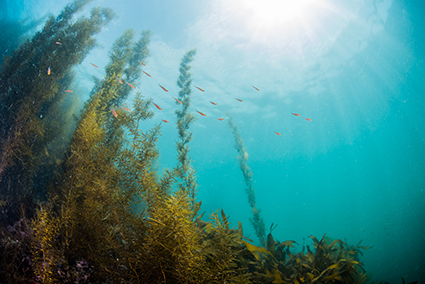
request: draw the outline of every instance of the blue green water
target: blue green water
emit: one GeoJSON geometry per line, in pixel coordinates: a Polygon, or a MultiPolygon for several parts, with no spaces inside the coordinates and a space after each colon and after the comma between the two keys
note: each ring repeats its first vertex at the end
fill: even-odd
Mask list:
{"type": "MultiPolygon", "coordinates": [[[[202,211],[212,212],[222,207],[236,226],[239,219],[244,225],[244,233],[255,240],[255,234],[249,223],[251,212],[244,190],[245,184],[238,164],[233,136],[226,122],[217,120],[226,111],[231,113],[239,129],[249,156],[248,163],[252,171],[257,201],[267,228],[273,223],[278,225],[272,234],[279,240],[311,241],[309,235],[346,239],[351,244],[361,243],[374,248],[364,252],[363,260],[366,270],[377,280],[400,284],[402,276],[407,281],[425,281],[425,114],[425,4],[421,1],[358,1],[342,4],[337,1],[311,1],[315,8],[303,11],[296,20],[269,27],[256,18],[254,11],[242,6],[240,1],[135,1],[94,0],[90,5],[112,7],[119,17],[97,36],[99,45],[76,70],[82,100],[86,99],[92,87],[91,75],[102,76],[112,42],[128,27],[140,32],[146,29],[153,30],[149,59],[145,70],[153,77],[143,77],[139,89],[146,97],[151,97],[163,108],[146,127],[167,119],[171,123],[163,124],[159,147],[160,151],[159,170],[176,166],[175,142],[177,138],[173,96],[177,97],[178,88],[176,84],[180,59],[189,49],[196,48],[197,52],[192,69],[193,83],[206,91],[202,93],[193,87],[191,111],[199,110],[208,116],[199,116],[192,128],[191,156],[199,184],[198,200],[202,200],[202,211]],[[167,87],[169,94],[158,88],[158,84],[167,87]],[[99,69],[93,68],[90,63],[98,65],[99,69]]],[[[0,20],[12,24],[27,23],[38,20],[48,13],[58,14],[68,1],[42,0],[38,1],[0,0],[0,20]]],[[[1,54],[10,53],[16,45],[5,29],[0,32],[1,54]]],[[[21,40],[37,29],[31,29],[21,40]]]]}

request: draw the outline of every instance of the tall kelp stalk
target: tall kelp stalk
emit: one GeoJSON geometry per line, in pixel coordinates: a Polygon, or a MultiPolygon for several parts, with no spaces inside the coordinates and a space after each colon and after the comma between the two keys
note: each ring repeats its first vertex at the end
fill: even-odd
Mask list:
{"type": "Polygon", "coordinates": [[[43,207],[33,224],[35,239],[33,246],[33,259],[36,273],[43,282],[68,280],[77,281],[81,275],[68,276],[84,263],[84,267],[97,272],[89,280],[96,283],[109,282],[157,283],[167,281],[171,283],[196,283],[190,280],[200,273],[201,258],[194,256],[199,250],[199,234],[192,219],[193,213],[189,205],[191,200],[184,192],[172,197],[168,193],[174,180],[174,173],[167,172],[159,182],[151,168],[152,163],[158,156],[156,141],[160,134],[158,125],[147,131],[142,131],[140,123],[153,116],[153,112],[149,111],[150,100],[143,100],[138,94],[129,112],[120,109],[114,104],[122,99],[115,94],[126,94],[119,89],[126,87],[117,80],[131,64],[132,47],[130,31],[126,31],[115,43],[110,54],[111,63],[106,67],[107,74],[101,87],[91,97],[74,134],[61,179],[53,184],[60,184],[51,201],[55,208],[43,207]],[[131,208],[141,197],[147,205],[146,211],[139,215],[131,208]],[[112,143],[109,135],[112,131],[116,137],[112,143]],[[116,117],[109,109],[115,107],[116,117]],[[117,136],[125,131],[129,136],[117,136]],[[61,232],[59,238],[55,237],[56,232],[61,232]]]}
{"type": "Polygon", "coordinates": [[[177,105],[181,103],[181,109],[175,111],[177,118],[178,139],[177,146],[178,162],[177,173],[180,180],[179,185],[179,190],[184,192],[192,199],[191,203],[193,207],[195,216],[199,208],[200,204],[196,203],[196,190],[197,184],[195,176],[195,172],[191,164],[191,160],[189,156],[189,145],[188,145],[192,138],[192,133],[189,129],[191,124],[194,122],[195,118],[193,114],[189,113],[188,108],[189,110],[191,99],[191,85],[192,81],[190,72],[191,66],[190,64],[196,54],[196,50],[190,50],[182,58],[179,70],[180,71],[180,75],[177,81],[177,84],[180,89],[178,97],[180,102],[175,101],[177,105]]]}
{"type": "MultiPolygon", "coordinates": [[[[136,44],[132,43],[134,32],[127,29],[121,37],[116,40],[110,53],[110,63],[105,67],[106,75],[100,86],[96,86],[85,108],[72,139],[61,177],[51,185],[52,202],[56,208],[45,208],[39,212],[38,217],[34,223],[36,239],[34,246],[34,260],[38,265],[35,272],[43,279],[61,279],[56,271],[66,274],[76,259],[83,259],[89,263],[92,268],[98,270],[99,279],[111,278],[118,282],[124,270],[116,265],[124,265],[123,262],[117,262],[115,257],[122,259],[128,269],[134,266],[134,258],[129,255],[138,251],[133,247],[135,235],[135,228],[142,226],[130,209],[137,195],[151,196],[153,191],[162,190],[156,183],[154,173],[149,172],[150,164],[157,154],[155,143],[159,134],[159,126],[150,131],[142,132],[139,128],[139,122],[151,118],[154,114],[146,109],[150,104],[139,97],[135,99],[133,110],[129,113],[118,108],[117,102],[122,102],[133,88],[126,84],[121,83],[127,69],[132,69],[129,75],[140,73],[141,64],[133,64],[139,60],[143,60],[148,56],[147,48],[150,32],[145,32],[136,44]],[[51,231],[63,231],[62,239],[56,240],[49,237],[51,231]],[[126,128],[133,136],[129,143],[123,135],[126,128]],[[43,259],[53,260],[46,263],[43,259]],[[45,225],[47,219],[51,225],[45,225]],[[115,115],[110,111],[115,108],[115,115]]],[[[137,278],[137,273],[132,270],[131,275],[137,278]]]]}
{"type": "Polygon", "coordinates": [[[249,219],[251,223],[254,228],[256,234],[260,241],[263,246],[266,246],[266,242],[265,227],[263,219],[260,214],[260,210],[256,206],[256,200],[255,191],[253,187],[252,176],[252,172],[247,163],[248,158],[248,154],[243,144],[243,140],[240,134],[239,130],[237,126],[234,122],[230,114],[227,113],[227,118],[228,124],[231,129],[235,139],[235,147],[238,152],[238,156],[239,166],[244,178],[246,186],[245,192],[248,198],[249,204],[252,210],[253,217],[249,219]]]}
{"type": "MultiPolygon", "coordinates": [[[[36,196],[33,185],[38,181],[37,173],[40,163],[40,157],[46,156],[46,150],[53,138],[63,134],[63,129],[51,126],[51,122],[57,119],[51,115],[61,115],[60,112],[46,113],[49,109],[62,99],[63,91],[68,88],[72,81],[71,68],[82,61],[90,50],[95,46],[96,42],[93,36],[101,31],[104,26],[112,20],[113,14],[112,10],[104,8],[93,8],[90,17],[82,17],[72,22],[74,14],[81,10],[89,1],[85,0],[76,0],[66,6],[58,17],[50,17],[43,29],[32,38],[23,44],[12,56],[7,58],[0,74],[0,135],[1,139],[0,150],[0,191],[3,199],[8,199],[7,216],[2,215],[2,219],[13,222],[17,219],[16,212],[16,204],[27,203],[27,208],[34,208],[31,204],[36,196]]],[[[43,196],[44,192],[37,195],[43,196]]]]}
{"type": "MultiPolygon", "coordinates": [[[[141,77],[142,69],[142,65],[138,62],[146,62],[149,55],[148,46],[150,42],[151,31],[147,30],[142,32],[142,34],[138,41],[120,50],[118,49],[113,49],[115,54],[111,54],[111,62],[117,62],[117,64],[112,66],[108,66],[105,71],[108,74],[116,75],[116,78],[109,78],[113,81],[123,83],[123,86],[119,87],[112,94],[115,96],[111,97],[110,104],[106,106],[106,109],[111,108],[117,110],[128,97],[131,91],[139,85],[139,78],[141,77]],[[119,66],[122,61],[121,56],[126,58],[127,65],[119,72],[119,66]]],[[[107,146],[116,144],[120,138],[124,135],[123,129],[118,126],[118,121],[112,116],[110,116],[106,126],[107,136],[106,142],[107,146]]],[[[124,38],[133,37],[133,30],[126,30],[123,35],[124,38]]],[[[101,83],[100,91],[102,92],[102,85],[101,83]]],[[[147,103],[151,103],[149,99],[147,103]]],[[[115,146],[119,146],[119,142],[118,144],[115,146]]]]}

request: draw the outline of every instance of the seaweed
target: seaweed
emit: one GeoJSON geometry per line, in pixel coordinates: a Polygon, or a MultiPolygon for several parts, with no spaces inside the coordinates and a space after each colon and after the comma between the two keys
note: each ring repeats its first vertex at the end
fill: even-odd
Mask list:
{"type": "Polygon", "coordinates": [[[15,224],[0,228],[0,277],[2,283],[24,283],[26,279],[30,279],[33,275],[33,263],[30,256],[31,244],[34,238],[34,232],[28,219],[25,214],[25,210],[22,206],[19,212],[20,218],[15,224]]]}
{"type": "Polygon", "coordinates": [[[2,39],[0,43],[0,50],[3,52],[0,55],[0,69],[4,62],[5,58],[10,57],[13,53],[13,51],[19,48],[19,47],[36,28],[46,20],[47,16],[43,16],[38,19],[34,20],[27,18],[16,22],[5,17],[1,17],[0,22],[0,38],[2,39]]]}
{"type": "Polygon", "coordinates": [[[273,223],[266,238],[264,223],[256,204],[251,171],[247,163],[248,155],[236,125],[229,116],[229,124],[235,137],[239,165],[245,180],[247,197],[253,216],[250,220],[262,245],[256,246],[244,236],[241,222],[233,228],[223,209],[213,212],[207,221],[201,219],[204,214],[198,215],[201,203],[196,200],[197,181],[189,154],[192,135],[190,127],[196,118],[189,112],[191,96],[191,65],[197,51],[191,50],[182,57],[177,83],[182,109],[176,109],[178,138],[176,144],[178,161],[176,168],[159,175],[153,167],[159,155],[157,142],[161,135],[161,123],[147,129],[145,122],[155,115],[149,108],[153,102],[137,92],[132,102],[126,102],[133,88],[119,81],[138,86],[143,67],[137,62],[148,60],[151,31],[144,31],[138,40],[134,42],[134,30],[125,30],[111,48],[103,80],[94,78],[95,84],[79,116],[74,109],[64,112],[65,106],[76,106],[77,102],[63,93],[73,82],[72,66],[80,62],[95,43],[93,37],[112,17],[112,11],[95,8],[89,18],[81,18],[72,23],[72,16],[89,1],[77,0],[67,6],[59,16],[48,20],[44,29],[28,41],[7,60],[1,72],[1,132],[2,136],[0,169],[1,183],[0,278],[11,283],[313,283],[366,283],[368,278],[359,259],[363,250],[371,248],[359,244],[352,246],[340,240],[333,240],[324,236],[320,241],[312,235],[313,247],[307,246],[297,253],[290,250],[298,243],[292,240],[279,242],[272,236],[273,223]],[[129,104],[130,111],[124,111],[119,106],[129,104]],[[53,74],[44,74],[49,65],[53,74]],[[75,126],[65,121],[75,121],[75,126]],[[69,40],[76,41],[66,46],[69,40]]]}
{"type": "Polygon", "coordinates": [[[228,124],[231,129],[235,139],[235,147],[238,152],[238,156],[239,166],[244,178],[246,186],[245,192],[248,198],[248,202],[251,208],[253,216],[250,221],[254,229],[256,234],[260,241],[263,246],[266,246],[265,226],[263,219],[260,214],[261,210],[257,208],[256,203],[255,191],[253,187],[252,178],[252,172],[247,163],[248,158],[248,154],[243,144],[243,140],[237,127],[229,113],[227,113],[227,118],[228,124]]]}
{"type": "Polygon", "coordinates": [[[33,193],[34,187],[38,182],[45,183],[45,174],[38,176],[39,168],[54,137],[60,137],[66,129],[54,126],[52,122],[56,120],[58,112],[50,111],[51,107],[56,107],[58,102],[63,99],[63,90],[71,84],[73,78],[71,68],[82,61],[89,51],[95,46],[96,42],[93,36],[112,20],[114,14],[110,9],[102,8],[93,8],[90,17],[82,17],[72,22],[73,15],[82,9],[89,1],[76,0],[66,6],[58,17],[49,17],[43,29],[35,34],[32,39],[28,40],[15,51],[12,56],[7,58],[0,74],[0,134],[1,138],[0,155],[0,190],[5,199],[9,200],[8,214],[2,216],[3,222],[13,223],[19,218],[17,212],[16,205],[27,199],[29,203],[27,207],[33,207],[37,200],[46,196],[46,191],[33,193]],[[62,41],[62,45],[58,46],[55,41],[62,41]],[[53,70],[49,76],[47,69],[53,70]]]}
{"type": "MultiPolygon", "coordinates": [[[[148,104],[138,95],[134,102],[134,111],[127,113],[117,110],[120,116],[113,117],[109,110],[113,103],[128,95],[126,91],[115,91],[120,87],[114,75],[123,73],[131,56],[133,49],[131,43],[133,32],[127,29],[114,45],[110,54],[111,63],[105,68],[113,73],[107,75],[101,88],[97,88],[86,105],[73,137],[63,165],[63,172],[51,187],[51,203],[55,206],[50,209],[43,208],[40,212],[48,212],[39,215],[34,224],[36,231],[61,231],[61,238],[55,239],[38,237],[39,242],[33,252],[34,257],[44,260],[37,263],[48,263],[35,271],[41,279],[51,279],[50,274],[56,274],[56,280],[60,278],[56,271],[61,271],[61,275],[67,275],[69,271],[63,271],[60,267],[71,267],[78,260],[83,260],[90,264],[90,268],[96,270],[98,279],[112,279],[118,282],[127,271],[121,267],[117,267],[116,258],[123,258],[126,269],[132,268],[131,277],[139,278],[135,268],[137,259],[133,254],[138,251],[132,247],[135,241],[144,235],[136,236],[135,228],[145,227],[143,218],[138,218],[137,213],[130,211],[138,196],[143,196],[151,209],[166,189],[158,187],[154,174],[149,171],[150,164],[156,157],[155,143],[159,134],[159,126],[144,132],[139,129],[139,122],[153,116],[149,111],[137,111],[145,108],[148,104]],[[48,251],[43,247],[53,247],[58,255],[50,256],[48,251]],[[126,128],[131,135],[126,139],[123,134],[126,128]],[[128,51],[120,53],[123,49],[128,51]],[[49,218],[49,222],[44,221],[49,218]]],[[[150,33],[144,33],[142,38],[145,42],[150,33]]]]}
{"type": "Polygon", "coordinates": [[[276,284],[293,283],[367,283],[368,277],[361,265],[358,256],[361,247],[357,246],[349,246],[344,242],[340,240],[333,240],[325,237],[326,233],[319,242],[314,236],[310,236],[314,242],[312,251],[307,245],[307,253],[301,252],[294,254],[289,249],[295,241],[286,241],[282,243],[275,241],[270,231],[268,235],[267,245],[268,249],[257,247],[247,242],[244,243],[249,251],[254,255],[255,259],[252,263],[256,269],[255,279],[263,283],[278,283],[276,284]]]}
{"type": "Polygon", "coordinates": [[[229,221],[222,208],[220,216],[216,210],[210,217],[211,222],[205,222],[203,225],[198,218],[198,224],[202,224],[203,230],[203,239],[202,244],[206,262],[206,272],[204,278],[205,283],[251,283],[249,271],[245,258],[247,253],[242,242],[243,234],[242,224],[238,222],[238,228],[231,228],[229,221]]]}
{"type": "MultiPolygon", "coordinates": [[[[197,184],[195,176],[195,171],[191,165],[191,161],[189,155],[189,147],[188,145],[192,138],[192,132],[189,131],[190,126],[195,120],[194,115],[188,112],[190,106],[191,96],[191,91],[190,86],[192,82],[190,71],[191,67],[189,64],[192,62],[197,50],[191,50],[185,54],[181,61],[180,68],[179,67],[180,75],[177,84],[180,89],[178,98],[181,103],[181,109],[175,111],[177,118],[178,139],[177,146],[178,159],[177,174],[180,180],[179,186],[179,190],[187,193],[191,199],[191,203],[194,208],[194,215],[195,217],[200,206],[200,203],[196,203],[196,190],[197,184]]],[[[175,104],[179,104],[177,100],[175,104]]]]}

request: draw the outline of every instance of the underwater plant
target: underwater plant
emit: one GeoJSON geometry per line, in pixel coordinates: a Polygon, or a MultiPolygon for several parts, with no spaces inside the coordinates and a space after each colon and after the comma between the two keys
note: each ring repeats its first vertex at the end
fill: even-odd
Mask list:
{"type": "Polygon", "coordinates": [[[46,15],[35,20],[31,20],[27,18],[17,22],[9,19],[6,17],[1,17],[0,22],[0,49],[2,52],[0,55],[0,69],[3,65],[5,56],[11,56],[14,50],[18,49],[21,44],[25,41],[31,32],[32,32],[41,24],[46,20],[46,15]]]}
{"type": "Polygon", "coordinates": [[[77,0],[68,5],[59,17],[49,20],[45,29],[27,44],[33,48],[31,52],[20,49],[16,54],[29,54],[28,62],[36,62],[36,58],[42,60],[33,76],[40,76],[32,81],[19,77],[31,68],[14,56],[7,60],[0,77],[3,81],[9,73],[12,90],[25,89],[27,98],[41,101],[26,103],[26,97],[2,91],[2,111],[12,110],[9,114],[2,112],[1,134],[6,134],[1,147],[1,185],[0,205],[3,221],[14,222],[10,225],[0,223],[0,279],[14,283],[366,283],[367,278],[359,258],[364,246],[350,246],[340,240],[332,240],[324,237],[319,241],[312,235],[313,247],[303,246],[302,252],[291,253],[295,241],[276,242],[272,234],[273,224],[266,238],[263,220],[256,205],[251,171],[247,163],[248,156],[238,129],[230,116],[228,121],[235,138],[239,164],[245,180],[246,192],[253,216],[250,220],[262,245],[258,247],[243,235],[242,223],[233,228],[223,209],[213,212],[207,221],[197,214],[201,204],[196,199],[197,182],[189,154],[189,143],[193,137],[190,128],[195,118],[189,111],[191,95],[191,65],[197,51],[191,50],[182,57],[177,84],[180,88],[177,102],[182,107],[176,111],[178,136],[176,144],[178,161],[176,168],[159,175],[153,166],[159,155],[157,142],[161,134],[161,123],[147,129],[144,123],[155,115],[151,110],[152,100],[144,98],[139,91],[132,102],[126,102],[130,94],[138,85],[143,66],[138,62],[147,62],[151,32],[147,30],[134,42],[134,30],[125,30],[112,46],[103,79],[94,78],[95,84],[74,127],[64,128],[63,122],[76,113],[72,111],[62,113],[68,98],[63,91],[71,87],[73,76],[71,67],[82,60],[94,42],[92,35],[111,18],[112,12],[98,8],[93,9],[91,18],[83,18],[71,23],[70,16],[89,1],[77,0]],[[64,43],[74,38],[83,45],[69,61],[63,59],[69,47],[64,43]],[[20,205],[14,220],[6,213],[12,201],[20,205]],[[15,200],[11,199],[11,193],[19,185],[27,194],[15,200]],[[54,60],[46,55],[38,53],[38,49],[54,52],[54,60]],[[58,137],[58,133],[69,135],[69,141],[58,137]],[[46,46],[46,40],[36,40],[37,36],[49,40],[46,46]],[[44,179],[36,179],[36,175],[41,173],[44,179]],[[20,185],[21,178],[27,179],[24,185],[20,185]],[[52,74],[42,74],[47,68],[52,74]],[[66,61],[61,70],[60,60],[66,61]],[[42,94],[45,86],[51,89],[42,94]]]}
{"type": "Polygon", "coordinates": [[[252,172],[247,163],[248,158],[248,154],[243,144],[243,140],[240,134],[239,130],[237,126],[233,121],[233,119],[229,113],[227,113],[227,118],[228,124],[231,129],[235,139],[235,147],[238,152],[238,156],[239,166],[244,178],[246,186],[245,192],[248,198],[248,201],[252,211],[253,216],[250,221],[254,229],[256,234],[260,241],[263,246],[266,246],[266,242],[265,227],[263,219],[260,213],[261,210],[257,208],[256,203],[255,191],[253,187],[252,180],[252,172]]]}
{"type": "Polygon", "coordinates": [[[25,283],[25,280],[30,279],[33,275],[33,263],[30,256],[31,247],[31,243],[34,237],[34,232],[30,224],[29,220],[25,217],[23,208],[22,207],[20,212],[22,218],[18,220],[15,224],[1,227],[0,234],[0,283],[25,283]]]}
{"type": "MultiPolygon", "coordinates": [[[[110,53],[110,62],[105,69],[109,72],[100,86],[96,86],[89,100],[86,104],[66,155],[62,174],[50,185],[53,208],[43,208],[34,222],[35,232],[54,231],[63,232],[61,239],[37,238],[34,253],[35,259],[62,260],[37,267],[36,272],[40,278],[51,279],[50,275],[62,267],[72,267],[77,260],[85,260],[101,279],[120,279],[123,269],[118,268],[114,255],[125,260],[126,267],[134,267],[132,254],[136,252],[127,242],[128,239],[137,239],[133,228],[142,226],[143,218],[136,218],[136,213],[131,211],[137,195],[146,197],[148,204],[155,201],[162,187],[157,184],[154,175],[149,172],[150,164],[157,154],[155,143],[159,134],[159,126],[145,132],[140,130],[139,122],[152,117],[153,113],[145,110],[149,104],[138,95],[134,102],[133,111],[118,110],[113,104],[122,101],[130,92],[119,88],[126,88],[116,78],[123,75],[125,70],[131,68],[131,72],[127,70],[128,77],[134,74],[142,67],[134,62],[146,58],[150,32],[144,32],[140,40],[133,45],[132,40],[134,31],[126,30],[121,37],[116,40],[110,53]],[[60,255],[53,255],[42,247],[55,247],[54,253],[60,255]],[[132,134],[130,139],[125,139],[124,134],[125,129],[132,134]],[[110,109],[116,108],[117,117],[113,116],[110,109]]],[[[62,271],[64,275],[68,272],[62,271]]]]}
{"type": "Polygon", "coordinates": [[[250,255],[242,242],[243,234],[242,224],[238,222],[238,228],[231,228],[228,218],[221,208],[221,219],[217,211],[211,214],[209,218],[212,221],[208,222],[202,221],[200,215],[197,219],[198,226],[203,229],[203,233],[202,242],[204,254],[206,254],[206,272],[203,279],[204,283],[250,283],[251,275],[245,257],[250,255]]]}
{"type": "Polygon", "coordinates": [[[105,8],[93,8],[89,17],[82,17],[74,21],[72,17],[90,1],[84,0],[75,0],[66,6],[57,18],[49,17],[43,29],[37,33],[23,44],[11,56],[6,58],[0,74],[0,135],[1,139],[0,154],[0,191],[3,199],[8,200],[7,215],[2,214],[1,219],[11,224],[19,219],[16,205],[26,201],[28,203],[27,210],[34,207],[36,197],[45,197],[46,191],[33,193],[34,187],[39,181],[43,183],[46,175],[37,176],[41,162],[46,155],[49,144],[53,138],[61,136],[63,132],[61,128],[53,127],[52,122],[56,120],[57,112],[48,112],[52,106],[57,106],[57,102],[63,99],[63,91],[69,88],[72,81],[72,75],[71,68],[82,61],[90,50],[97,44],[94,35],[100,32],[102,28],[111,21],[114,16],[112,10],[105,8]]]}
{"type": "Polygon", "coordinates": [[[188,145],[192,138],[192,134],[189,130],[190,125],[195,121],[194,115],[188,112],[190,106],[191,96],[191,90],[190,86],[192,82],[190,71],[191,67],[189,64],[192,62],[197,50],[191,50],[185,54],[181,61],[180,68],[179,67],[180,74],[177,83],[181,90],[179,91],[178,102],[176,99],[176,105],[181,104],[181,109],[175,111],[177,118],[178,139],[177,146],[178,160],[177,173],[180,180],[179,186],[179,190],[187,192],[191,199],[191,203],[194,208],[194,217],[198,212],[200,204],[196,202],[196,190],[197,184],[195,176],[195,171],[191,165],[191,161],[189,155],[189,147],[188,145]]]}
{"type": "Polygon", "coordinates": [[[254,257],[249,264],[255,267],[254,278],[260,283],[274,283],[278,284],[295,283],[307,283],[311,284],[316,283],[367,283],[369,278],[362,267],[358,256],[361,252],[360,249],[368,249],[371,247],[358,246],[349,246],[344,242],[340,240],[332,240],[324,236],[319,242],[314,236],[310,236],[314,243],[314,248],[312,251],[308,245],[299,253],[294,254],[289,250],[297,242],[293,241],[287,241],[281,242],[275,241],[270,231],[267,238],[267,248],[262,247],[258,247],[247,242],[243,241],[247,248],[254,257]],[[304,252],[307,247],[307,253],[304,252]]]}

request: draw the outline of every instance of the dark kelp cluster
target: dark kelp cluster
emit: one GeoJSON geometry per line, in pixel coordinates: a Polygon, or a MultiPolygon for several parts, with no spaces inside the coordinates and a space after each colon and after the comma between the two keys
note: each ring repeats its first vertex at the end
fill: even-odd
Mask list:
{"type": "Polygon", "coordinates": [[[20,44],[24,42],[29,33],[33,32],[35,28],[43,23],[46,19],[46,17],[42,17],[36,20],[31,20],[27,18],[17,22],[9,19],[5,15],[4,17],[0,16],[0,69],[3,65],[5,56],[10,56],[14,50],[18,49],[20,44]]]}
{"type": "MultiPolygon", "coordinates": [[[[94,8],[88,18],[82,17],[74,21],[72,17],[86,5],[88,0],[77,0],[66,6],[58,18],[50,17],[42,30],[36,33],[34,37],[20,46],[11,57],[6,57],[0,76],[0,135],[1,139],[0,152],[0,175],[1,179],[0,188],[7,211],[1,218],[5,221],[17,221],[17,216],[14,203],[32,202],[35,196],[40,197],[45,194],[44,188],[39,191],[39,184],[45,184],[52,170],[45,170],[48,165],[47,157],[53,141],[65,145],[67,134],[63,132],[68,128],[62,127],[64,120],[73,122],[60,111],[60,106],[64,99],[64,90],[70,86],[73,76],[72,67],[82,61],[90,50],[94,47],[96,42],[93,36],[99,32],[113,17],[113,13],[110,9],[94,8]],[[67,42],[59,47],[55,42],[67,42]],[[49,76],[47,70],[52,70],[49,76]]],[[[60,147],[54,147],[57,160],[61,159],[60,147]]],[[[29,206],[34,207],[34,203],[29,206]]]]}
{"type": "Polygon", "coordinates": [[[17,49],[12,56],[6,58],[0,74],[0,138],[0,283],[366,283],[368,278],[359,259],[362,250],[369,247],[349,246],[345,242],[324,237],[319,241],[312,235],[313,247],[305,246],[297,253],[291,250],[295,241],[276,242],[271,231],[266,237],[263,220],[256,206],[251,171],[247,164],[247,154],[235,122],[228,120],[235,136],[239,162],[247,187],[246,191],[253,214],[252,223],[262,246],[258,247],[243,235],[242,223],[233,229],[223,210],[212,213],[207,221],[197,214],[201,204],[196,199],[197,184],[189,153],[189,143],[192,137],[190,127],[195,117],[189,112],[191,91],[190,65],[196,53],[193,49],[183,56],[180,67],[177,119],[177,166],[160,176],[153,166],[159,154],[156,143],[161,134],[161,124],[147,130],[144,123],[155,115],[150,109],[152,102],[137,93],[133,102],[126,102],[133,85],[138,85],[143,66],[137,62],[147,62],[151,31],[146,31],[136,40],[132,30],[126,30],[115,42],[111,50],[103,79],[94,78],[95,84],[80,114],[74,111],[77,102],[67,97],[65,91],[74,85],[72,67],[81,62],[95,43],[93,36],[114,17],[110,9],[94,8],[89,18],[72,18],[89,1],[75,0],[56,18],[50,17],[43,29],[17,49]]]}

